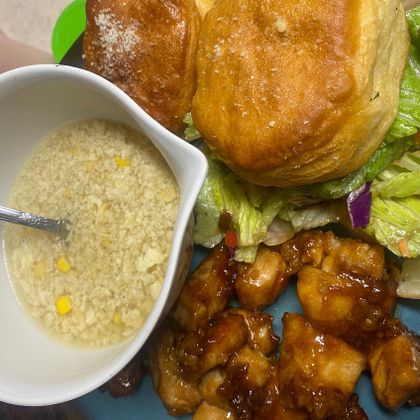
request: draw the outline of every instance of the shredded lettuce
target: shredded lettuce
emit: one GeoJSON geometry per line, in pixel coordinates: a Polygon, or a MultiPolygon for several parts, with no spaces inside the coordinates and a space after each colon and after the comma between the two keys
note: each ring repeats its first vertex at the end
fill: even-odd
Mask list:
{"type": "Polygon", "coordinates": [[[243,262],[252,263],[255,259],[257,253],[258,247],[256,244],[255,246],[241,247],[237,248],[235,252],[234,258],[236,261],[243,262]]]}
{"type": "Polygon", "coordinates": [[[399,256],[416,257],[420,255],[420,232],[419,228],[420,218],[420,150],[406,153],[403,158],[393,164],[376,178],[372,184],[372,196],[371,217],[366,232],[375,237],[377,241],[399,256]]]}
{"type": "Polygon", "coordinates": [[[397,296],[405,298],[420,299],[420,257],[416,258],[404,260],[402,267],[402,271],[397,290],[397,296]]]}
{"type": "Polygon", "coordinates": [[[326,200],[338,198],[348,194],[361,186],[365,183],[371,181],[394,161],[402,156],[405,152],[411,148],[414,143],[413,139],[401,138],[403,139],[397,139],[393,142],[388,144],[384,144],[372,154],[368,162],[356,171],[351,173],[345,177],[309,186],[304,188],[307,194],[317,198],[326,200]]]}
{"type": "Polygon", "coordinates": [[[402,173],[397,175],[393,178],[388,180],[381,183],[377,187],[378,193],[382,198],[405,197],[413,195],[420,195],[420,172],[415,172],[413,173],[402,173]]]}
{"type": "MultiPolygon", "coordinates": [[[[289,215],[293,214],[293,209],[303,206],[313,205],[319,201],[306,196],[301,190],[285,190],[258,186],[245,181],[231,171],[219,160],[208,153],[209,171],[201,190],[195,208],[195,232],[194,237],[195,243],[208,247],[213,247],[223,239],[225,233],[219,226],[219,219],[222,212],[226,211],[230,213],[232,220],[232,226],[237,236],[239,246],[235,254],[235,259],[247,262],[252,262],[255,256],[257,246],[271,234],[271,241],[275,241],[280,235],[273,235],[273,231],[268,231],[270,227],[282,208],[287,205],[289,209],[289,215]]],[[[293,220],[297,220],[299,216],[294,216],[293,220]]],[[[292,236],[297,231],[293,230],[292,236]]]]}
{"type": "Polygon", "coordinates": [[[411,42],[416,48],[420,49],[420,7],[417,6],[406,11],[406,18],[408,26],[411,42]]]}
{"type": "Polygon", "coordinates": [[[339,216],[334,202],[321,203],[305,195],[302,191],[295,189],[280,189],[256,186],[245,181],[233,173],[220,161],[208,155],[209,167],[209,172],[201,190],[195,208],[195,243],[208,247],[213,247],[223,239],[225,233],[219,226],[219,219],[222,212],[226,211],[230,213],[232,220],[232,227],[237,235],[238,247],[235,253],[235,260],[247,262],[252,262],[255,257],[258,245],[263,242],[271,245],[280,244],[294,236],[298,231],[339,221],[339,216]]]}
{"type": "Polygon", "coordinates": [[[407,137],[416,134],[420,126],[420,57],[419,53],[420,49],[420,7],[416,7],[405,12],[411,41],[410,52],[407,65],[400,86],[400,97],[398,113],[385,139],[385,142],[391,142],[397,138],[407,137]]]}
{"type": "Polygon", "coordinates": [[[341,212],[337,202],[331,201],[296,209],[288,207],[284,208],[279,215],[279,219],[289,221],[292,225],[295,232],[298,232],[302,230],[307,230],[318,227],[327,225],[327,224],[340,222],[341,218],[341,212]]]}
{"type": "MultiPolygon", "coordinates": [[[[255,207],[251,204],[244,187],[244,181],[225,167],[221,162],[214,159],[209,159],[209,172],[199,195],[195,208],[196,225],[195,230],[195,242],[208,247],[213,247],[223,239],[224,233],[219,226],[219,217],[223,210],[231,213],[233,228],[237,235],[239,248],[255,247],[265,239],[268,226],[276,215],[283,202],[273,200],[262,204],[260,208],[255,207]]],[[[253,259],[256,252],[242,250],[243,255],[242,260],[253,259]]]]}
{"type": "Polygon", "coordinates": [[[285,242],[294,237],[296,232],[294,229],[292,224],[288,221],[282,220],[277,216],[269,226],[267,234],[264,243],[269,246],[273,246],[281,244],[285,242]]]}
{"type": "Polygon", "coordinates": [[[209,159],[209,168],[207,177],[201,189],[194,208],[195,218],[194,239],[195,243],[202,245],[209,248],[213,247],[222,241],[224,237],[224,233],[220,229],[218,225],[221,210],[216,201],[216,192],[224,188],[223,178],[225,174],[222,172],[221,168],[209,159]]]}
{"type": "Polygon", "coordinates": [[[192,141],[201,138],[201,135],[194,125],[194,123],[192,117],[191,112],[189,112],[184,116],[183,121],[187,126],[184,131],[184,139],[188,141],[192,141]]]}
{"type": "MultiPolygon", "coordinates": [[[[343,219],[343,200],[334,200],[320,201],[307,196],[303,189],[279,189],[254,185],[241,179],[216,158],[209,155],[209,172],[201,191],[195,207],[195,243],[208,247],[213,247],[223,240],[225,232],[219,227],[219,218],[224,209],[232,215],[232,227],[237,235],[239,246],[234,255],[237,261],[252,262],[255,257],[258,245],[263,242],[269,245],[278,245],[293,237],[297,232],[339,222],[343,219]]],[[[417,228],[420,217],[420,150],[406,153],[375,178],[372,185],[372,198],[371,219],[366,231],[396,254],[401,255],[401,241],[405,241],[411,256],[420,255],[420,233],[417,228]]]]}
{"type": "Polygon", "coordinates": [[[400,97],[398,113],[393,123],[384,140],[385,143],[389,143],[399,138],[408,137],[416,134],[420,126],[420,63],[419,50],[413,45],[411,45],[409,59],[400,86],[400,97]]]}

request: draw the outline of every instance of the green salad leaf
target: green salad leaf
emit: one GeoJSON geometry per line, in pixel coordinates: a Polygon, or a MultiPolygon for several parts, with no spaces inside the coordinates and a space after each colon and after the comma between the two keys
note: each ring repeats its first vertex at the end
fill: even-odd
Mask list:
{"type": "MultiPolygon", "coordinates": [[[[257,245],[264,240],[271,215],[275,216],[278,210],[271,210],[269,204],[265,205],[263,210],[253,206],[250,202],[243,186],[244,181],[225,167],[220,161],[210,158],[208,175],[200,192],[195,208],[195,214],[196,222],[194,239],[196,243],[209,247],[213,247],[223,239],[225,232],[219,228],[219,219],[222,212],[227,211],[231,214],[233,228],[237,235],[239,248],[247,248],[251,247],[251,251],[242,250],[244,260],[254,260],[257,245]]],[[[272,206],[282,206],[278,203],[273,203],[272,206]]]]}
{"type": "Polygon", "coordinates": [[[220,229],[218,225],[221,210],[216,201],[216,191],[223,189],[224,185],[223,180],[224,174],[218,166],[213,161],[209,160],[209,167],[208,174],[200,191],[199,196],[196,202],[194,210],[195,218],[194,239],[195,243],[202,245],[209,248],[213,247],[222,241],[224,237],[224,233],[220,229]]]}
{"type": "Polygon", "coordinates": [[[389,143],[399,138],[408,137],[416,134],[420,126],[420,63],[419,50],[413,45],[411,45],[408,61],[400,86],[400,97],[398,113],[384,140],[385,143],[389,143]]]}
{"type": "Polygon", "coordinates": [[[225,211],[231,215],[232,228],[237,235],[238,245],[235,255],[236,261],[252,262],[255,257],[258,245],[263,242],[271,245],[280,244],[294,236],[298,231],[339,221],[339,216],[334,202],[323,203],[306,196],[302,191],[295,189],[280,189],[258,186],[245,181],[233,173],[220,161],[212,156],[208,156],[209,172],[201,190],[195,208],[195,230],[194,239],[195,243],[208,247],[213,247],[223,240],[225,232],[219,226],[220,215],[225,211]]]}
{"type": "Polygon", "coordinates": [[[406,153],[403,158],[393,164],[372,182],[372,201],[370,222],[365,231],[375,237],[378,242],[385,246],[397,255],[407,257],[416,257],[420,255],[420,150],[406,153]]]}
{"type": "Polygon", "coordinates": [[[301,208],[284,207],[279,214],[279,219],[290,222],[295,232],[296,233],[302,230],[307,230],[318,227],[324,226],[331,223],[337,223],[341,221],[341,207],[337,201],[329,201],[301,208]]]}
{"type": "Polygon", "coordinates": [[[192,141],[201,138],[201,135],[194,125],[194,123],[192,117],[191,112],[189,112],[184,116],[183,121],[187,126],[184,131],[184,136],[185,140],[190,141],[192,141]]]}
{"type": "Polygon", "coordinates": [[[336,179],[329,181],[312,185],[304,188],[307,194],[317,198],[326,200],[338,198],[348,194],[352,191],[358,188],[366,182],[372,181],[375,177],[388,167],[394,161],[402,157],[405,152],[410,149],[414,143],[413,139],[402,138],[388,144],[383,144],[380,148],[376,150],[370,158],[362,167],[342,178],[336,179]]]}
{"type": "Polygon", "coordinates": [[[420,49],[420,7],[415,7],[406,11],[406,18],[410,36],[411,42],[417,49],[420,49]]]}

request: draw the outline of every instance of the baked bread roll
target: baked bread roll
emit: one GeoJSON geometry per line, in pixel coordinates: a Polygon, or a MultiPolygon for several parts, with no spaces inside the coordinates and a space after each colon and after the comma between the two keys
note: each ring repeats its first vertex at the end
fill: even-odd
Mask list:
{"type": "Polygon", "coordinates": [[[161,124],[174,131],[179,131],[183,126],[182,118],[190,110],[192,96],[196,87],[195,58],[200,19],[194,0],[87,0],[86,10],[87,16],[87,23],[84,41],[84,67],[106,78],[121,88],[161,124]]]}
{"type": "Polygon", "coordinates": [[[193,102],[192,112],[195,125],[209,145],[223,161],[242,177],[257,184],[282,187],[299,186],[341,177],[361,167],[379,146],[395,117],[399,101],[399,85],[408,54],[409,40],[403,8],[400,0],[314,0],[310,2],[302,0],[219,0],[204,18],[200,31],[197,58],[198,87],[193,102]]]}

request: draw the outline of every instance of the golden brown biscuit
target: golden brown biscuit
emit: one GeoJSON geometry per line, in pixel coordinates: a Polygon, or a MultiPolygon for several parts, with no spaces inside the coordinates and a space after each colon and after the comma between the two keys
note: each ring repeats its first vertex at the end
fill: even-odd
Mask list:
{"type": "Polygon", "coordinates": [[[409,41],[403,8],[400,0],[314,0],[310,2],[303,0],[219,0],[206,15],[201,27],[197,57],[198,85],[192,108],[193,118],[197,128],[214,151],[235,171],[246,179],[263,185],[286,186],[303,185],[344,176],[364,164],[383,139],[396,114],[399,98],[399,83],[408,53],[409,41]]]}
{"type": "Polygon", "coordinates": [[[84,60],[85,68],[99,74],[116,84],[129,95],[151,115],[167,128],[177,131],[183,126],[182,121],[184,114],[190,110],[191,99],[195,89],[195,58],[199,24],[199,17],[194,0],[126,0],[122,1],[106,0],[88,0],[86,8],[87,16],[87,23],[84,41],[84,60]]]}

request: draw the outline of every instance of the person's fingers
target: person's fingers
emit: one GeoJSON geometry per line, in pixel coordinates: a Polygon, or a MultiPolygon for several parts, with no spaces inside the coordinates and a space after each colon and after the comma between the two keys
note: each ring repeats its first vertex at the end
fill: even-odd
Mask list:
{"type": "Polygon", "coordinates": [[[51,54],[45,52],[26,45],[17,41],[11,39],[0,33],[0,53],[2,57],[0,61],[0,73],[14,68],[32,64],[54,63],[54,60],[51,54]]]}

